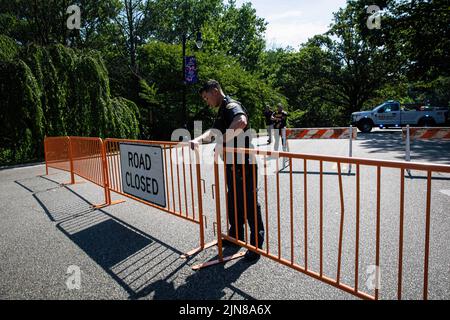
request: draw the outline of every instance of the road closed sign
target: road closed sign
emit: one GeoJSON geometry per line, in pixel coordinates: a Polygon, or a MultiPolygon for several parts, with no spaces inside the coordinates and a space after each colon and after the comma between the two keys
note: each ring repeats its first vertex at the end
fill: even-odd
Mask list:
{"type": "Polygon", "coordinates": [[[162,207],[166,207],[166,201],[162,150],[159,146],[125,143],[120,143],[120,157],[121,163],[122,185],[123,192],[130,195],[157,205],[162,207]]]}

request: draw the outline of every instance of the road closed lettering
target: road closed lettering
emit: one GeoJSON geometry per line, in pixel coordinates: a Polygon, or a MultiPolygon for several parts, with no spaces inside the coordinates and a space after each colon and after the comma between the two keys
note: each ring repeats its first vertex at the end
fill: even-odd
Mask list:
{"type": "Polygon", "coordinates": [[[157,146],[122,143],[120,145],[121,170],[122,176],[122,186],[124,193],[128,194],[160,206],[166,207],[166,200],[164,182],[162,151],[161,147],[157,146]]]}

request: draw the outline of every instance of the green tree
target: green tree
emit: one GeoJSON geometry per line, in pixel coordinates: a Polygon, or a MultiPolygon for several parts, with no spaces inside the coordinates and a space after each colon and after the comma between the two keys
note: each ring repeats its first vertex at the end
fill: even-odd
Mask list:
{"type": "MultiPolygon", "coordinates": [[[[285,98],[264,81],[261,80],[251,72],[245,70],[236,59],[220,53],[213,54],[209,52],[197,51],[196,56],[199,69],[199,84],[188,86],[187,95],[188,116],[189,122],[187,127],[192,128],[194,120],[203,120],[205,127],[211,125],[215,116],[204,103],[198,94],[200,83],[212,78],[220,81],[227,93],[241,101],[251,114],[251,123],[254,128],[263,127],[262,111],[266,103],[274,104],[280,102],[287,104],[285,98]]],[[[140,96],[147,96],[147,92],[150,92],[150,99],[145,108],[151,108],[159,121],[153,121],[153,126],[150,130],[152,137],[170,138],[171,132],[175,129],[182,127],[181,111],[181,99],[182,85],[179,79],[181,64],[181,49],[179,45],[173,45],[154,41],[140,48],[139,57],[143,75],[150,90],[143,88],[140,96]]]]}
{"type": "Polygon", "coordinates": [[[333,82],[333,74],[339,67],[332,52],[326,49],[326,47],[332,45],[331,39],[324,36],[316,36],[310,40],[300,48],[299,52],[291,52],[284,59],[277,71],[276,76],[276,85],[287,98],[294,112],[289,118],[290,126],[301,127],[328,126],[334,126],[343,121],[339,118],[343,108],[342,100],[346,97],[343,93],[337,91],[333,82]]]}
{"type": "Polygon", "coordinates": [[[376,90],[380,89],[385,84],[395,82],[397,77],[395,61],[387,60],[382,47],[373,45],[364,34],[368,28],[366,23],[368,15],[360,17],[362,13],[366,12],[366,8],[361,2],[355,1],[348,1],[346,9],[341,9],[335,14],[334,23],[328,33],[329,35],[338,38],[327,44],[327,49],[332,53],[335,58],[335,65],[332,72],[331,84],[336,92],[341,93],[339,99],[342,106],[345,107],[344,114],[347,118],[353,111],[358,111],[363,107],[364,103],[375,95],[376,90]]]}
{"type": "Polygon", "coordinates": [[[24,162],[38,157],[42,155],[40,146],[42,142],[44,129],[43,124],[43,112],[40,99],[42,95],[37,82],[30,69],[23,60],[17,60],[13,62],[0,62],[0,98],[2,102],[0,112],[0,163],[9,163],[24,162]]]}
{"type": "Polygon", "coordinates": [[[429,1],[423,0],[410,1],[400,0],[395,1],[390,1],[383,19],[383,26],[381,30],[386,48],[392,53],[401,53],[403,71],[405,72],[410,80],[434,80],[440,76],[450,76],[450,32],[448,27],[450,19],[450,13],[448,1],[440,0],[429,1]]]}
{"type": "Polygon", "coordinates": [[[14,41],[4,36],[0,36],[0,68],[1,72],[0,83],[0,125],[2,129],[0,143],[0,159],[2,163],[21,162],[42,157],[43,146],[42,142],[44,135],[58,136],[63,135],[71,135],[131,138],[137,138],[139,131],[139,110],[134,103],[123,98],[112,98],[110,94],[108,73],[99,52],[73,50],[59,44],[43,47],[34,45],[23,47],[11,45],[14,41]]]}
{"type": "Polygon", "coordinates": [[[111,19],[117,15],[119,2],[116,0],[100,0],[96,1],[84,0],[44,0],[46,1],[34,0],[29,1],[23,0],[0,0],[0,25],[2,28],[2,33],[9,36],[21,44],[28,44],[32,43],[41,45],[60,44],[75,47],[91,46],[95,45],[99,46],[99,42],[104,43],[101,36],[110,26],[111,19]],[[80,7],[81,13],[81,29],[68,30],[67,21],[71,13],[66,12],[70,5],[76,5],[80,7]]]}
{"type": "Polygon", "coordinates": [[[237,8],[234,0],[230,0],[223,10],[219,17],[203,28],[205,41],[205,50],[215,53],[222,52],[229,56],[235,57],[241,64],[245,70],[254,71],[258,70],[259,65],[265,48],[265,41],[264,36],[267,24],[264,19],[260,18],[256,15],[256,11],[252,6],[250,2],[243,4],[241,8],[237,8]]]}

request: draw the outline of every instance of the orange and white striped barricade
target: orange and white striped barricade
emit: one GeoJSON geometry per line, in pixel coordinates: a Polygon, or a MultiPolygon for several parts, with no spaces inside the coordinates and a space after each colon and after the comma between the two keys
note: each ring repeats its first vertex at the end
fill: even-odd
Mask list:
{"type": "MultiPolygon", "coordinates": [[[[436,139],[443,140],[450,140],[450,127],[420,128],[415,127],[411,128],[408,124],[406,128],[402,128],[402,137],[405,142],[405,161],[411,162],[411,141],[418,140],[432,140],[436,139]]],[[[408,170],[408,174],[411,175],[410,171],[408,170]]]]}
{"type": "MultiPolygon", "coordinates": [[[[357,139],[357,131],[351,125],[350,127],[330,128],[292,128],[286,129],[287,147],[287,151],[290,152],[289,147],[288,140],[291,139],[349,139],[349,157],[352,157],[353,150],[352,145],[354,139],[357,139]]],[[[350,174],[352,170],[351,163],[349,166],[348,174],[350,174]]]]}

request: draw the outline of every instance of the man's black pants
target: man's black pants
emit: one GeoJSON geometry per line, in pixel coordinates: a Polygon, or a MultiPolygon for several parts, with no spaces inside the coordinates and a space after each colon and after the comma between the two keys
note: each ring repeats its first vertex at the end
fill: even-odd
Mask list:
{"type": "Polygon", "coordinates": [[[261,207],[258,201],[257,191],[258,181],[258,171],[257,164],[245,164],[235,163],[235,175],[232,164],[226,164],[227,181],[228,213],[228,218],[230,226],[229,232],[229,236],[245,242],[245,235],[244,231],[245,221],[245,212],[250,230],[250,244],[256,247],[256,229],[258,234],[258,248],[261,248],[264,241],[264,227],[261,214],[261,207]],[[244,195],[246,202],[246,213],[244,210],[244,195]],[[243,174],[244,168],[245,166],[245,186],[244,183],[243,174]],[[236,206],[237,220],[235,212],[235,193],[236,195],[236,206]],[[233,189],[234,183],[234,176],[236,183],[236,190],[233,189]],[[256,204],[256,221],[255,220],[255,202],[256,204]]]}

